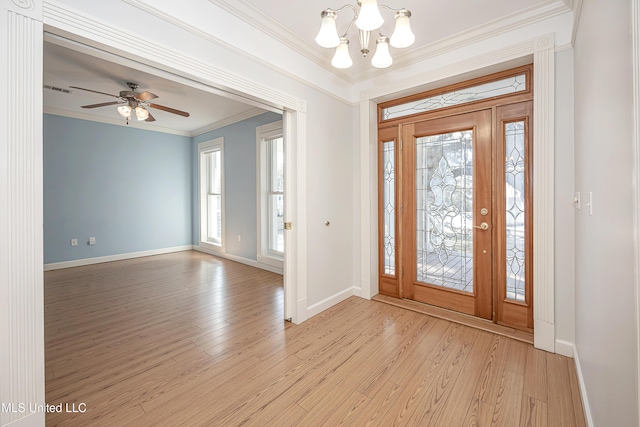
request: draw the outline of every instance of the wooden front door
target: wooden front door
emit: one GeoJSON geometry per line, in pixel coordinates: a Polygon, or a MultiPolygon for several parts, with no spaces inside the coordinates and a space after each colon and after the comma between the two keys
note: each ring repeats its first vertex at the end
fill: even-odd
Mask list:
{"type": "Polygon", "coordinates": [[[403,281],[404,297],[488,319],[492,319],[491,284],[492,269],[491,173],[491,110],[475,112],[413,123],[402,127],[402,139],[407,145],[403,149],[404,178],[403,205],[403,223],[414,237],[404,239],[405,271],[403,281]]]}

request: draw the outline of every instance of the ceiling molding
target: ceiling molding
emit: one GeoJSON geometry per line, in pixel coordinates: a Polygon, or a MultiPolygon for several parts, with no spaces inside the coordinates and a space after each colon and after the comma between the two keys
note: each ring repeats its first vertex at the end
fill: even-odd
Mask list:
{"type": "Polygon", "coordinates": [[[575,46],[575,43],[578,27],[580,17],[583,3],[583,0],[574,0],[573,9],[573,26],[571,40],[571,47],[575,46]]]}
{"type": "Polygon", "coordinates": [[[145,130],[188,137],[192,136],[191,132],[182,131],[148,124],[136,121],[130,121],[127,126],[125,119],[112,118],[100,116],[57,108],[44,106],[42,111],[46,114],[49,114],[66,117],[114,125],[145,130]]]}
{"type": "Polygon", "coordinates": [[[409,52],[405,52],[396,56],[394,66],[383,70],[369,69],[358,71],[354,76],[355,80],[360,81],[378,76],[402,67],[456,50],[483,40],[499,36],[513,30],[564,14],[572,11],[560,0],[549,0],[541,4],[524,9],[475,27],[409,52]]]}
{"type": "MultiPolygon", "coordinates": [[[[301,77],[283,68],[277,66],[273,63],[240,49],[234,45],[212,35],[170,15],[161,11],[158,7],[152,6],[141,0],[121,0],[128,4],[187,31],[195,35],[243,56],[285,76],[323,93],[341,102],[351,105],[352,101],[348,98],[343,97],[301,77]]],[[[285,107],[290,107],[290,104],[284,103],[285,107]]],[[[308,59],[312,59],[305,55],[308,59]]],[[[291,36],[299,38],[298,36],[291,36]]]]}
{"type": "Polygon", "coordinates": [[[268,112],[259,108],[254,108],[254,109],[243,112],[211,124],[192,131],[190,135],[193,137],[201,135],[211,131],[219,129],[257,116],[268,112]]]}
{"type": "Polygon", "coordinates": [[[394,57],[394,66],[384,69],[379,69],[372,67],[352,68],[345,70],[339,70],[330,66],[330,57],[323,53],[322,49],[306,41],[243,0],[208,0],[211,2],[292,49],[352,84],[383,75],[394,70],[443,54],[486,39],[500,35],[518,28],[560,15],[572,11],[570,3],[581,3],[581,0],[548,0],[540,4],[527,8],[440,40],[415,50],[402,52],[394,57]]]}

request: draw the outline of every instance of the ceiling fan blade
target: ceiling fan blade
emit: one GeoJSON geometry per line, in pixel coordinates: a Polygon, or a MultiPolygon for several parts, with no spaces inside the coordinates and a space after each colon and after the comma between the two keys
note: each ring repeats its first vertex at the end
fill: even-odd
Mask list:
{"type": "Polygon", "coordinates": [[[154,108],[162,110],[168,112],[186,117],[188,117],[191,115],[187,112],[186,112],[156,104],[150,103],[149,102],[148,106],[154,108]]]}
{"type": "Polygon", "coordinates": [[[106,93],[98,91],[82,88],[81,87],[69,86],[70,88],[82,90],[86,91],[100,94],[117,98],[121,98],[119,96],[106,93]]]}
{"type": "Polygon", "coordinates": [[[137,93],[134,96],[134,98],[140,101],[148,101],[148,100],[157,98],[158,96],[150,92],[146,91],[145,92],[137,93]]]}
{"type": "Polygon", "coordinates": [[[114,101],[110,102],[101,103],[97,104],[94,104],[82,106],[82,108],[94,108],[107,106],[120,104],[120,101],[114,101]]]}
{"type": "Polygon", "coordinates": [[[154,122],[156,120],[151,114],[150,112],[148,116],[148,118],[144,121],[147,122],[154,122]]]}

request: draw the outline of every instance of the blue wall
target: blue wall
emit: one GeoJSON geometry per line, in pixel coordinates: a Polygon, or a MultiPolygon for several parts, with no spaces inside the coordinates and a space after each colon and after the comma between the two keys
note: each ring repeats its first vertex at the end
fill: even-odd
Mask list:
{"type": "Polygon", "coordinates": [[[253,260],[257,260],[257,211],[256,178],[256,127],[283,119],[281,114],[269,112],[207,133],[193,138],[193,242],[196,246],[199,242],[199,229],[198,218],[199,210],[197,157],[198,153],[197,144],[224,136],[225,210],[225,230],[226,234],[225,251],[230,254],[253,260]],[[241,235],[241,242],[237,240],[237,235],[241,235]]]}
{"type": "Polygon", "coordinates": [[[50,263],[172,247],[192,244],[192,138],[45,114],[44,119],[44,262],[50,263]],[[90,236],[96,237],[96,244],[90,247],[87,243],[90,236]],[[78,247],[70,247],[71,238],[78,238],[78,247]]]}

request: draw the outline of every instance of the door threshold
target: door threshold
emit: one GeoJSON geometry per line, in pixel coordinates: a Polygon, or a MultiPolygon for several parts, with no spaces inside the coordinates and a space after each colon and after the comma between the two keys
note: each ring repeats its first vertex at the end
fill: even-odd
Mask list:
{"type": "Polygon", "coordinates": [[[388,296],[377,294],[371,299],[373,300],[438,318],[471,327],[531,344],[533,344],[533,333],[520,330],[501,325],[496,324],[490,321],[465,314],[406,299],[400,299],[388,296]]]}

